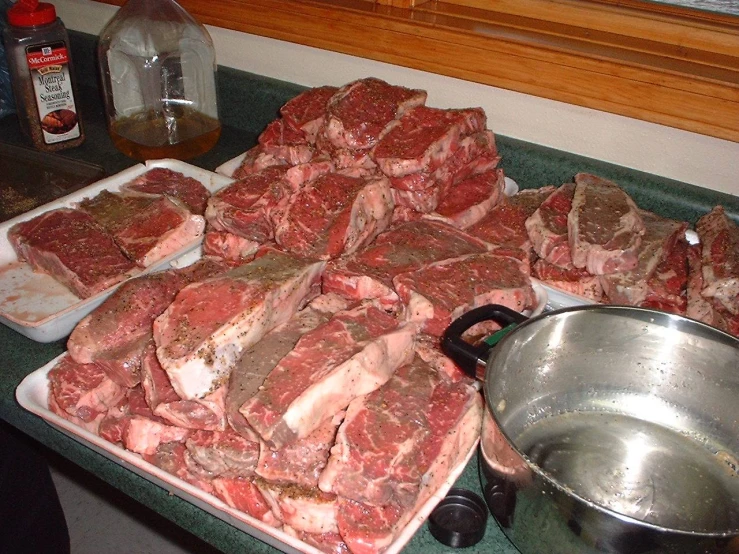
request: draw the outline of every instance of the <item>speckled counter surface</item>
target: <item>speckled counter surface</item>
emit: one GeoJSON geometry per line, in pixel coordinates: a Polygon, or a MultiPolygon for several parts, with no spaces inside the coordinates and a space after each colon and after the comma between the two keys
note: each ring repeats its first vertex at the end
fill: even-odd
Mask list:
{"type": "MultiPolygon", "coordinates": [[[[25,376],[46,363],[64,350],[64,341],[48,344],[37,343],[0,324],[0,418],[107,482],[225,552],[259,554],[276,550],[107,459],[47,425],[44,421],[22,409],[15,400],[14,391],[25,376]]],[[[686,220],[692,224],[715,204],[723,204],[735,218],[739,215],[739,197],[714,192],[503,137],[497,137],[504,171],[524,189],[570,181],[575,173],[583,171],[596,173],[619,183],[633,196],[638,205],[662,215],[686,220]]],[[[220,141],[212,151],[189,162],[210,170],[252,146],[258,133],[275,117],[280,106],[302,89],[298,86],[228,69],[220,69],[219,74],[219,97],[221,117],[225,124],[220,141]]],[[[63,151],[62,155],[99,164],[111,175],[135,163],[116,151],[106,133],[96,80],[93,52],[94,37],[72,32],[73,51],[81,86],[80,94],[87,139],[78,149],[63,151]]],[[[508,554],[517,552],[490,517],[483,543],[463,551],[508,554]]],[[[403,552],[432,554],[452,551],[435,541],[424,525],[403,552]]],[[[14,115],[0,120],[0,141],[24,144],[14,115]]],[[[456,485],[478,491],[477,458],[473,457],[456,485]]]]}

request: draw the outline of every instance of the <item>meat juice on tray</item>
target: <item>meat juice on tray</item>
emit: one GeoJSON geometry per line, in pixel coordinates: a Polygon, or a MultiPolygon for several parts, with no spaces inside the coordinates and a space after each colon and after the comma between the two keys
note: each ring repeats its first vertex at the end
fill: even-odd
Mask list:
{"type": "MultiPolygon", "coordinates": [[[[439,336],[453,318],[482,303],[501,302],[519,311],[541,309],[531,274],[560,288],[606,302],[619,300],[690,314],[737,332],[737,225],[718,207],[697,225],[701,245],[688,246],[684,236],[686,225],[640,210],[619,186],[599,177],[578,173],[572,183],[521,191],[509,199],[502,194],[504,177],[493,138],[480,108],[444,110],[425,106],[426,93],[368,78],[339,87],[311,88],[289,102],[232,171],[237,180],[207,200],[204,258],[195,266],[131,280],[77,327],[69,340],[68,353],[51,372],[50,409],[245,513],[283,540],[289,536],[326,552],[399,552],[401,533],[473,447],[481,434],[482,400],[474,385],[439,349],[439,336]],[[120,324],[128,330],[125,341],[114,331],[120,324]]],[[[161,190],[180,198],[175,185],[161,190]]]]}

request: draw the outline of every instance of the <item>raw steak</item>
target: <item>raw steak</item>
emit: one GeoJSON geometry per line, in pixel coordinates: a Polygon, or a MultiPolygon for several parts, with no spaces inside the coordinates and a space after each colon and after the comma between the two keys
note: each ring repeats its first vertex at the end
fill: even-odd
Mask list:
{"type": "Polygon", "coordinates": [[[293,127],[283,119],[277,119],[268,124],[264,131],[258,136],[258,141],[261,146],[264,153],[271,155],[278,159],[284,160],[290,165],[300,164],[309,162],[315,156],[315,150],[307,141],[305,134],[300,130],[293,127]]]}
{"type": "Polygon", "coordinates": [[[167,168],[153,168],[129,183],[125,184],[121,188],[121,192],[137,192],[170,196],[179,200],[194,214],[203,215],[210,194],[207,188],[197,179],[188,177],[181,173],[167,168]]]}
{"type": "Polygon", "coordinates": [[[374,148],[372,155],[380,170],[389,177],[400,177],[419,172],[432,172],[446,162],[459,147],[459,142],[463,136],[486,130],[486,117],[484,111],[480,108],[457,110],[445,110],[423,106],[419,106],[407,111],[387,126],[381,139],[374,148]]]}
{"type": "Polygon", "coordinates": [[[438,187],[444,190],[453,184],[474,174],[483,172],[495,168],[500,160],[493,133],[487,129],[466,136],[455,143],[455,150],[441,165],[433,168],[433,170],[425,169],[399,177],[390,177],[391,187],[407,191],[420,191],[434,187],[438,187]]]}
{"type": "Polygon", "coordinates": [[[55,405],[62,410],[63,414],[67,414],[84,422],[89,423],[97,419],[120,401],[125,395],[125,390],[110,379],[100,367],[94,364],[81,364],[76,362],[68,355],[64,355],[49,372],[48,376],[49,382],[50,400],[52,397],[55,405]]]}
{"type": "Polygon", "coordinates": [[[438,218],[455,227],[462,229],[466,229],[478,222],[501,200],[505,186],[505,177],[502,170],[498,169],[479,174],[462,181],[455,186],[451,190],[437,207],[435,212],[427,217],[438,218]]]}
{"type": "Polygon", "coordinates": [[[295,129],[300,129],[309,143],[314,144],[319,131],[325,122],[326,114],[326,107],[328,102],[339,89],[329,85],[306,90],[283,105],[280,109],[280,113],[285,121],[295,129]]]}
{"type": "Polygon", "coordinates": [[[250,477],[254,475],[259,453],[259,444],[243,437],[231,430],[227,430],[222,432],[198,431],[189,436],[185,444],[193,460],[214,476],[227,477],[250,477]]]}
{"type": "Polygon", "coordinates": [[[564,268],[570,266],[572,261],[568,237],[568,215],[571,209],[576,186],[574,183],[567,183],[562,185],[544,200],[536,211],[527,219],[525,224],[527,232],[532,244],[532,248],[539,257],[554,265],[564,268]]]}
{"type": "Polygon", "coordinates": [[[202,251],[204,256],[212,256],[235,262],[249,261],[257,251],[261,245],[257,242],[247,239],[226,231],[207,230],[205,234],[202,245],[202,251]]]}
{"type": "Polygon", "coordinates": [[[278,166],[288,166],[288,161],[269,153],[265,152],[264,147],[258,143],[257,145],[245,152],[239,166],[234,170],[230,176],[235,179],[240,179],[252,174],[259,172],[269,167],[278,166]]]}
{"type": "Polygon", "coordinates": [[[687,304],[686,315],[739,337],[739,316],[732,314],[716,299],[703,297],[702,292],[704,286],[702,266],[702,254],[700,245],[688,246],[688,262],[689,266],[687,292],[687,304]]]}
{"type": "Polygon", "coordinates": [[[143,352],[152,337],[152,326],[154,319],[162,313],[174,299],[178,291],[188,284],[226,271],[228,265],[212,260],[202,260],[184,268],[160,272],[139,277],[126,282],[75,327],[67,343],[67,348],[72,357],[80,363],[98,363],[114,381],[123,386],[133,387],[141,380],[139,372],[143,352]]]}
{"type": "Polygon", "coordinates": [[[210,198],[205,216],[211,229],[217,231],[226,231],[249,240],[257,246],[274,238],[274,230],[270,218],[273,211],[284,209],[291,194],[295,192],[307,181],[313,180],[334,169],[330,162],[319,162],[293,167],[271,167],[243,178],[229,185],[210,198]]]}
{"type": "Polygon", "coordinates": [[[380,299],[384,305],[391,306],[397,302],[398,298],[393,288],[392,280],[397,274],[409,271],[431,262],[468,254],[485,252],[487,248],[483,242],[463,232],[445,224],[429,221],[416,221],[400,225],[378,236],[374,243],[367,248],[351,256],[332,261],[324,275],[322,287],[324,292],[335,292],[347,298],[358,300],[373,298],[380,299]]]}
{"type": "Polygon", "coordinates": [[[228,505],[254,518],[272,526],[279,526],[280,522],[276,518],[270,509],[269,505],[257,487],[250,479],[237,477],[233,478],[218,477],[212,480],[215,495],[228,505]]]}
{"type": "Polygon", "coordinates": [[[523,262],[514,257],[491,253],[473,254],[432,263],[414,271],[397,275],[392,279],[395,289],[406,307],[406,318],[423,324],[423,332],[440,336],[453,320],[473,308],[490,303],[503,305],[520,312],[534,308],[538,303],[528,275],[522,267],[523,262]]]}
{"type": "Polygon", "coordinates": [[[576,188],[568,218],[569,241],[573,266],[586,269],[591,274],[600,275],[630,270],[636,267],[638,260],[637,253],[644,230],[644,225],[633,200],[614,183],[593,175],[580,173],[575,176],[576,188]]]}
{"type": "Polygon", "coordinates": [[[642,237],[641,243],[637,251],[638,263],[634,269],[628,271],[608,274],[600,276],[601,286],[612,304],[640,305],[647,297],[649,289],[648,283],[663,258],[672,251],[679,239],[684,236],[687,227],[687,223],[662,218],[650,212],[640,211],[640,215],[645,226],[645,233],[642,237]]]}
{"type": "Polygon", "coordinates": [[[111,234],[118,245],[128,257],[142,267],[147,267],[153,264],[197,240],[203,234],[205,222],[202,216],[193,214],[182,204],[164,196],[154,196],[146,194],[117,194],[104,190],[92,198],[83,200],[79,205],[80,209],[88,213],[111,234]]]}
{"type": "Polygon", "coordinates": [[[112,238],[90,215],[78,210],[63,208],[46,212],[29,220],[14,224],[8,232],[8,239],[20,260],[25,261],[35,270],[49,274],[81,298],[88,298],[127,279],[136,270],[136,266],[125,257],[112,238]]]}
{"type": "Polygon", "coordinates": [[[327,103],[327,117],[324,132],[329,141],[338,148],[359,150],[371,148],[377,143],[386,127],[389,123],[410,109],[424,104],[427,96],[426,91],[409,89],[404,87],[391,85],[377,78],[366,78],[349,83],[338,90],[327,103]]]}
{"type": "Polygon", "coordinates": [[[341,421],[341,417],[328,417],[319,427],[306,437],[293,442],[277,450],[272,450],[266,447],[261,449],[256,470],[257,475],[270,482],[314,488],[318,486],[319,477],[328,462],[330,450],[333,445],[338,426],[341,421]]]}
{"type": "Polygon", "coordinates": [[[687,304],[686,294],[688,274],[688,242],[681,238],[660,263],[647,284],[648,288],[647,298],[640,304],[644,307],[650,307],[667,311],[681,315],[685,315],[687,304]]]}
{"type": "Polygon", "coordinates": [[[217,231],[225,231],[247,239],[257,245],[273,239],[273,230],[268,213],[281,202],[285,202],[293,191],[285,178],[286,168],[277,166],[268,168],[243,178],[218,191],[209,201],[205,214],[210,229],[217,231]]]}
{"type": "Polygon", "coordinates": [[[324,493],[316,487],[308,487],[267,482],[258,478],[255,483],[277,517],[281,521],[296,531],[311,534],[338,533],[337,515],[338,505],[336,495],[324,493]]]}
{"type": "Polygon", "coordinates": [[[545,199],[556,189],[551,186],[546,186],[539,189],[529,189],[521,191],[511,197],[504,197],[499,204],[494,207],[477,223],[467,229],[468,233],[493,245],[508,246],[522,249],[533,254],[525,222],[538,208],[545,199]]]}
{"type": "Polygon", "coordinates": [[[578,269],[571,265],[564,268],[550,263],[542,259],[538,259],[532,266],[532,275],[548,285],[565,292],[581,296],[587,298],[596,302],[600,302],[603,297],[603,289],[599,277],[590,274],[584,269],[578,269]]]}
{"type": "Polygon", "coordinates": [[[292,350],[302,335],[328,321],[332,314],[347,307],[342,299],[334,295],[323,295],[312,301],[307,307],[296,314],[287,322],[268,333],[258,342],[244,353],[231,371],[226,400],[227,418],[231,428],[243,436],[252,440],[258,440],[258,436],[252,429],[239,410],[246,401],[257,393],[268,374],[273,370],[280,360],[292,350]]]}
{"type": "Polygon", "coordinates": [[[211,431],[224,431],[227,426],[225,408],[226,384],[219,387],[201,399],[180,399],[168,402],[163,402],[154,407],[154,413],[170,424],[187,429],[211,431]]]}
{"type": "Polygon", "coordinates": [[[162,313],[174,299],[178,291],[189,282],[183,273],[174,270],[162,272],[143,276],[127,281],[97,308],[87,316],[75,327],[67,343],[68,352],[78,363],[98,363],[115,382],[126,387],[135,386],[140,380],[139,369],[142,352],[152,335],[152,326],[154,319],[162,313]]]}
{"type": "Polygon", "coordinates": [[[185,446],[182,442],[167,442],[169,443],[160,444],[154,453],[143,457],[146,461],[188,483],[208,493],[214,493],[214,489],[211,483],[211,477],[206,474],[202,469],[196,467],[190,458],[185,446]]]}
{"type": "Polygon", "coordinates": [[[157,347],[157,357],[169,376],[174,388],[183,399],[202,398],[226,382],[233,365],[245,350],[257,342],[269,331],[286,321],[316,293],[325,263],[302,259],[275,251],[270,252],[221,276],[189,285],[180,291],[172,304],[154,321],[154,336],[157,347]]]}
{"type": "Polygon", "coordinates": [[[192,431],[180,427],[163,424],[150,418],[139,416],[135,416],[130,419],[123,436],[123,443],[125,448],[142,455],[153,455],[161,444],[172,442],[184,442],[192,431]]]}
{"type": "Polygon", "coordinates": [[[383,176],[370,179],[348,177],[337,173],[330,173],[317,178],[291,197],[284,213],[280,214],[275,226],[275,240],[280,246],[293,253],[323,259],[328,259],[351,253],[370,242],[389,225],[394,207],[388,182],[383,176]]]}
{"type": "MultiPolygon", "coordinates": [[[[460,444],[444,445],[446,438],[460,432],[467,433],[473,442],[479,434],[482,413],[481,398],[470,381],[454,383],[445,379],[417,355],[412,362],[398,369],[387,383],[370,394],[355,400],[349,405],[344,422],[341,426],[327,467],[321,475],[319,485],[321,489],[357,501],[377,505],[395,504],[406,510],[415,505],[420,489],[425,482],[438,479],[437,485],[444,481],[444,476],[432,476],[427,473],[439,468],[435,464],[439,455],[450,455],[452,449],[466,446],[460,444]],[[462,431],[457,428],[469,416],[465,424],[471,427],[462,431]],[[468,416],[470,409],[476,415],[468,416]]],[[[460,450],[453,457],[463,456],[468,450],[460,450]]],[[[447,471],[457,464],[450,464],[447,471]]]]}
{"type": "Polygon", "coordinates": [[[715,206],[712,211],[699,219],[696,225],[696,230],[699,236],[702,247],[702,260],[703,288],[701,293],[704,297],[717,300],[732,314],[739,315],[739,226],[727,216],[722,206],[715,206]]]}
{"type": "Polygon", "coordinates": [[[416,329],[415,325],[402,325],[394,318],[369,302],[355,308],[337,313],[329,322],[305,334],[290,353],[284,357],[267,378],[259,392],[242,406],[241,411],[248,422],[271,447],[278,448],[310,435],[324,421],[346,407],[353,398],[370,392],[383,384],[397,367],[408,361],[412,355],[416,329]]]}
{"type": "MultiPolygon", "coordinates": [[[[380,552],[391,543],[419,509],[448,477],[451,471],[460,464],[479,438],[483,409],[482,398],[468,385],[449,389],[445,384],[432,392],[430,406],[425,409],[429,432],[417,456],[418,471],[422,476],[418,482],[415,499],[411,499],[412,493],[406,499],[412,503],[407,508],[393,503],[378,506],[339,497],[338,522],[340,534],[352,552],[380,552]]],[[[355,420],[348,415],[344,426],[365,425],[367,432],[371,432],[371,424],[368,411],[365,424],[360,412],[355,420]]],[[[372,433],[373,439],[393,445],[392,434],[381,437],[376,433],[372,433]]],[[[406,425],[412,424],[410,420],[403,420],[403,408],[397,404],[394,415],[406,425]]],[[[345,448],[337,449],[337,454],[345,452],[345,448]]],[[[365,467],[365,475],[369,475],[370,467],[365,467]]],[[[368,456],[363,463],[368,463],[372,458],[368,456]]]]}

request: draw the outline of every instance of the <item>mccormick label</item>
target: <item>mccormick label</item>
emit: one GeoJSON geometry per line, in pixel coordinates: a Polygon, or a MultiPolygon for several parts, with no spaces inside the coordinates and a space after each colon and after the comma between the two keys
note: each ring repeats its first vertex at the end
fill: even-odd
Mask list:
{"type": "Polygon", "coordinates": [[[41,126],[45,143],[50,144],[57,143],[76,138],[81,135],[73,94],[69,68],[69,58],[67,46],[63,41],[48,44],[29,46],[26,50],[26,57],[34,88],[41,126]]]}

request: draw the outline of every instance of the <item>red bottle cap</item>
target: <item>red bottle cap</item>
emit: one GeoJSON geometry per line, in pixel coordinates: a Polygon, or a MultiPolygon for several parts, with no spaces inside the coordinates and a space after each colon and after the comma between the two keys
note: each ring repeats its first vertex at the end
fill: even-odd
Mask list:
{"type": "Polygon", "coordinates": [[[32,27],[51,23],[56,20],[56,14],[55,7],[51,4],[43,2],[38,2],[38,0],[19,0],[7,10],[7,18],[10,25],[18,27],[32,27]]]}

